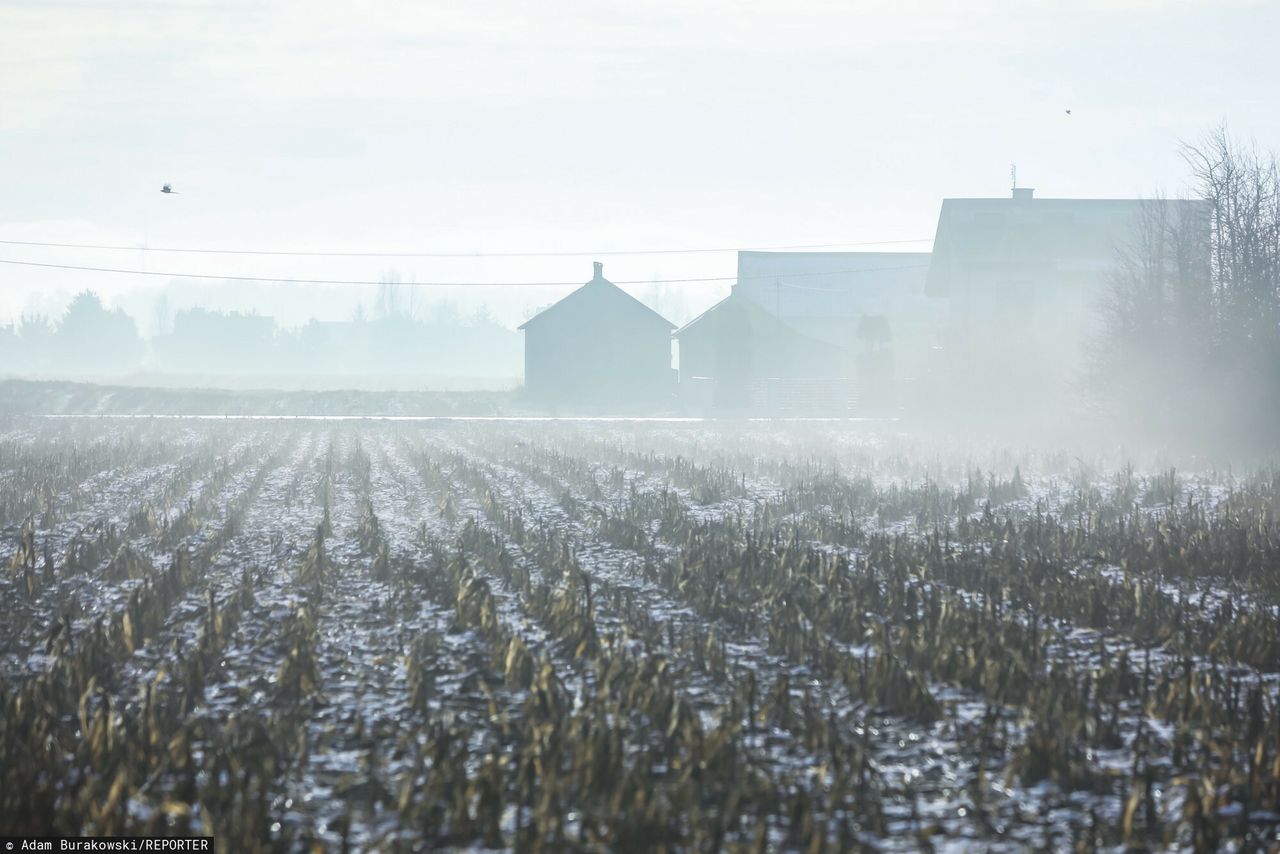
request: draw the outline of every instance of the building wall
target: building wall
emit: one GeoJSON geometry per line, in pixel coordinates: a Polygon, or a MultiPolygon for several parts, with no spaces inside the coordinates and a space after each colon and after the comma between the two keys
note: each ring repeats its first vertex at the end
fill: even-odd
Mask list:
{"type": "Polygon", "coordinates": [[[1088,200],[1035,198],[1030,190],[1019,189],[1011,199],[949,199],[944,201],[929,279],[930,292],[951,296],[953,340],[972,349],[1005,342],[1025,345],[1027,338],[1067,361],[1077,361],[1083,344],[1097,331],[1099,308],[1124,254],[1133,249],[1145,229],[1164,216],[1194,226],[1205,213],[1201,202],[1154,200],[1088,200]]]}
{"type": "Polygon", "coordinates": [[[620,301],[594,300],[571,306],[525,328],[525,388],[530,397],[549,405],[651,407],[674,397],[675,380],[671,365],[671,341],[669,328],[652,315],[646,315],[620,301]]]}
{"type": "Polygon", "coordinates": [[[682,402],[689,413],[744,413],[765,414],[794,408],[797,402],[812,400],[811,409],[823,409],[833,399],[847,400],[844,383],[853,373],[845,350],[799,334],[742,297],[730,297],[680,334],[680,374],[682,402]]]}
{"type": "Polygon", "coordinates": [[[1087,369],[1091,344],[1098,337],[1110,281],[1127,253],[1139,246],[1144,230],[1165,219],[1195,230],[1205,212],[1201,202],[1123,199],[1036,199],[1029,189],[1018,188],[1011,199],[946,199],[941,210],[927,286],[929,294],[950,297],[952,317],[945,343],[947,375],[935,394],[949,410],[966,409],[985,414],[1070,411],[1080,403],[1078,392],[1087,369]]]}
{"type": "Polygon", "coordinates": [[[930,351],[942,340],[948,325],[946,300],[932,299],[925,292],[930,254],[918,252],[787,252],[743,251],[738,253],[738,290],[768,312],[781,318],[803,335],[838,346],[853,354],[859,347],[855,332],[862,317],[881,316],[889,321],[896,382],[914,380],[926,373],[930,351]]]}
{"type": "Polygon", "coordinates": [[[822,342],[796,335],[781,335],[764,330],[730,324],[707,325],[688,332],[681,337],[681,376],[708,376],[749,379],[838,377],[848,375],[852,369],[846,352],[822,342]]]}

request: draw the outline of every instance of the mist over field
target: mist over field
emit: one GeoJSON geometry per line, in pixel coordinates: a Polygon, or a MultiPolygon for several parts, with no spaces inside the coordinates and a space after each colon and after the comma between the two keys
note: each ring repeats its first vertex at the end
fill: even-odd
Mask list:
{"type": "Polygon", "coordinates": [[[25,851],[38,839],[228,851],[1256,851],[1280,848],[1280,116],[1274,108],[1280,6],[1260,2],[856,3],[350,3],[343,0],[0,0],[0,680],[0,842],[25,851]]]}

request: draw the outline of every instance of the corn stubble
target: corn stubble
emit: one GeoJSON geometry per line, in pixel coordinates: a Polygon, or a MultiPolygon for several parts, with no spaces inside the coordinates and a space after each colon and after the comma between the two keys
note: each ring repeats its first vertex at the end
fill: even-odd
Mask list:
{"type": "Polygon", "coordinates": [[[949,842],[997,848],[1274,846],[1280,817],[1280,575],[1280,478],[1067,470],[1051,455],[986,473],[963,466],[932,472],[911,455],[826,428],[789,443],[762,433],[722,441],[713,428],[523,426],[518,440],[509,427],[212,425],[176,441],[162,425],[85,444],[87,427],[73,425],[1,439],[0,521],[6,533],[3,594],[14,612],[4,632],[0,719],[0,832],[73,834],[213,833],[230,850],[509,848],[540,850],[917,850],[949,842]],[[118,483],[126,501],[94,497],[84,483],[118,483]]]}

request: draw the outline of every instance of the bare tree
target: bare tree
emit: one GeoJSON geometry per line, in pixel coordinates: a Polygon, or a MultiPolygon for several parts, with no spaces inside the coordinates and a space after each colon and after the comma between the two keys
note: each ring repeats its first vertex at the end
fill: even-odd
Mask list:
{"type": "Polygon", "coordinates": [[[1196,428],[1223,438],[1262,437],[1280,414],[1280,172],[1275,155],[1240,146],[1221,128],[1198,143],[1182,147],[1202,203],[1174,206],[1152,203],[1112,284],[1104,310],[1103,332],[1094,349],[1094,387],[1112,408],[1146,423],[1196,428]]]}
{"type": "Polygon", "coordinates": [[[412,286],[404,284],[399,273],[394,270],[381,276],[377,290],[374,314],[374,319],[392,319],[413,320],[418,318],[421,308],[417,289],[412,286]]]}
{"type": "Polygon", "coordinates": [[[1232,350],[1239,345],[1273,347],[1280,324],[1280,168],[1274,153],[1261,154],[1254,146],[1244,147],[1234,142],[1225,128],[1219,128],[1198,145],[1184,145],[1184,156],[1192,169],[1200,192],[1212,204],[1211,257],[1216,313],[1222,324],[1218,344],[1232,350]]]}

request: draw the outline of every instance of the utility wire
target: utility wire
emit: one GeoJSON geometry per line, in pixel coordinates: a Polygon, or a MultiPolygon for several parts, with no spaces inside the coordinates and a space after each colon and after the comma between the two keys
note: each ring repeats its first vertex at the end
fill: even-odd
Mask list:
{"type": "MultiPolygon", "coordinates": [[[[583,281],[506,282],[430,282],[422,281],[394,282],[378,280],[307,279],[205,274],[83,266],[0,259],[0,264],[90,272],[169,277],[179,279],[198,279],[286,284],[353,285],[380,285],[387,284],[412,287],[526,287],[581,286],[583,281]]],[[[744,277],[735,276],[626,280],[612,282],[620,285],[705,283],[761,279],[778,280],[780,275],[771,273],[744,277]]],[[[786,274],[786,277],[858,274],[894,270],[927,268],[928,264],[914,264],[881,267],[828,271],[810,271],[786,274]]]]}
{"type": "Polygon", "coordinates": [[[300,257],[415,258],[497,258],[618,256],[719,253],[746,251],[773,251],[909,244],[932,241],[931,237],[918,239],[819,244],[803,244],[778,246],[624,250],[551,252],[534,251],[528,252],[423,252],[289,251],[136,246],[6,240],[0,240],[0,245],[117,251],[300,257]]]}

